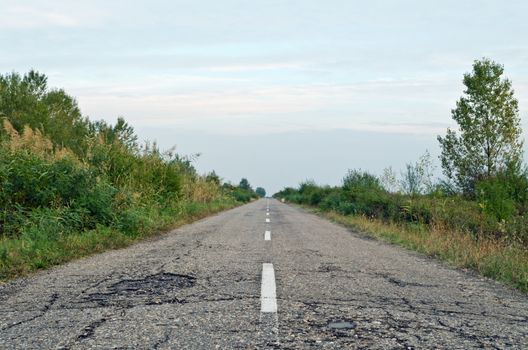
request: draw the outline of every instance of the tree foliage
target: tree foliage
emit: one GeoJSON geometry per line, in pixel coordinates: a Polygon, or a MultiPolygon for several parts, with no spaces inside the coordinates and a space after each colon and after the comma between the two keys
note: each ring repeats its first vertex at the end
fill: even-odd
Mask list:
{"type": "Polygon", "coordinates": [[[34,130],[38,130],[48,137],[56,147],[67,148],[80,155],[85,151],[89,136],[93,136],[89,121],[83,117],[75,99],[60,89],[50,89],[47,84],[47,77],[39,72],[32,70],[22,76],[15,72],[0,76],[0,118],[7,118],[18,132],[22,132],[27,125],[34,130]]]}
{"type": "Polygon", "coordinates": [[[246,178],[242,178],[239,184],[239,187],[244,190],[252,191],[252,188],[249,182],[246,178]]]}
{"type": "Polygon", "coordinates": [[[383,189],[382,185],[379,179],[375,176],[365,171],[353,169],[348,171],[346,175],[343,179],[343,190],[348,191],[353,191],[359,189],[365,189],[377,191],[382,191],[383,189]]]}
{"type": "Polygon", "coordinates": [[[504,70],[503,66],[488,59],[474,61],[473,71],[464,75],[463,83],[466,87],[464,94],[457,102],[456,108],[452,110],[452,117],[458,124],[459,132],[449,129],[444,137],[438,136],[442,152],[440,157],[445,175],[450,179],[466,194],[474,195],[476,183],[480,180],[492,177],[512,167],[515,168],[521,160],[522,150],[521,132],[518,103],[514,96],[511,81],[502,77],[504,70]]]}
{"type": "Polygon", "coordinates": [[[221,179],[216,173],[214,170],[212,171],[206,175],[206,180],[210,182],[212,182],[218,185],[221,185],[222,180],[221,179]]]}
{"type": "Polygon", "coordinates": [[[257,187],[255,191],[258,196],[260,197],[264,197],[266,196],[266,192],[264,188],[260,187],[257,187]]]}
{"type": "Polygon", "coordinates": [[[412,195],[422,194],[430,192],[433,187],[433,172],[434,170],[429,152],[427,150],[415,164],[407,163],[405,171],[402,174],[401,187],[405,193],[412,195]]]}
{"type": "Polygon", "coordinates": [[[399,192],[401,188],[401,184],[398,180],[397,175],[391,165],[390,167],[388,167],[384,168],[382,174],[379,179],[382,186],[386,191],[394,193],[399,192]]]}

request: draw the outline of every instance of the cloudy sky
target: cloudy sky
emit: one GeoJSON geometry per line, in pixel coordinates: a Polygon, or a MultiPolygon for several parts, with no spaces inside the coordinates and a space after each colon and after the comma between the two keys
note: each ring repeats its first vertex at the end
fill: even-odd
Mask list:
{"type": "Polygon", "coordinates": [[[48,75],[50,85],[63,88],[77,98],[83,112],[91,118],[112,121],[122,115],[133,125],[142,139],[156,139],[163,148],[176,145],[179,152],[185,154],[202,153],[195,164],[202,173],[214,169],[227,180],[236,182],[246,176],[254,186],[263,186],[271,193],[306,179],[326,184],[338,184],[348,168],[362,168],[378,174],[387,165],[401,170],[406,162],[414,161],[427,149],[434,155],[438,154],[436,136],[452,125],[450,112],[463,90],[461,80],[464,73],[470,71],[473,60],[487,56],[505,65],[506,75],[512,80],[520,106],[524,129],[528,131],[528,1],[446,0],[442,1],[402,0],[395,1],[311,0],[268,1],[198,0],[190,1],[50,0],[44,1],[0,0],[0,73],[23,72],[34,68],[48,75]]]}

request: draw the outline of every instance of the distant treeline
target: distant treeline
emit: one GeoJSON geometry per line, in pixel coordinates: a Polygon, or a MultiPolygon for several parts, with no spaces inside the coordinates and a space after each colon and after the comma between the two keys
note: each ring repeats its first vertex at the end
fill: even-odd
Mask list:
{"type": "Polygon", "coordinates": [[[0,279],[19,274],[113,246],[121,246],[130,241],[175,224],[256,198],[257,194],[244,178],[240,186],[225,183],[213,172],[203,176],[198,174],[192,163],[192,157],[180,156],[172,150],[162,152],[155,143],[140,143],[132,127],[121,117],[114,126],[102,121],[92,121],[82,115],[75,99],[59,89],[49,89],[45,75],[32,71],[24,75],[13,73],[0,76],[0,279]]]}

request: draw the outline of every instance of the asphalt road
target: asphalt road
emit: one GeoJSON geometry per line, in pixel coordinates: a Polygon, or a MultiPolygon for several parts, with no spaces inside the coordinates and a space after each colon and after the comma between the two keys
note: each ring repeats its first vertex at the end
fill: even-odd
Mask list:
{"type": "Polygon", "coordinates": [[[303,349],[312,348],[335,349],[361,348],[398,349],[440,348],[453,349],[489,348],[528,348],[528,296],[489,280],[448,267],[441,263],[406,250],[369,239],[296,208],[269,200],[269,217],[266,213],[267,200],[263,199],[180,228],[157,238],[127,248],[94,256],[0,286],[0,349],[232,349],[276,348],[283,349],[303,349]]]}

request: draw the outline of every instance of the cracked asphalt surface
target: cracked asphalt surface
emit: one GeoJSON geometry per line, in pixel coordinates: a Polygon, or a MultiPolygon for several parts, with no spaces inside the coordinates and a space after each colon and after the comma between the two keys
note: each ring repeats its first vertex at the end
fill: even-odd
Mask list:
{"type": "Polygon", "coordinates": [[[528,347],[528,296],[497,283],[447,266],[439,262],[394,246],[369,239],[304,211],[270,199],[270,223],[265,223],[266,200],[260,200],[186,226],[131,247],[86,258],[0,286],[0,349],[253,349],[257,348],[302,349],[312,348],[335,349],[351,348],[398,349],[440,348],[453,349],[490,348],[508,349],[528,347]],[[260,284],[263,263],[273,263],[277,285],[278,321],[278,344],[268,339],[260,324],[260,284]],[[271,230],[272,241],[264,241],[264,230],[271,230]]]}

